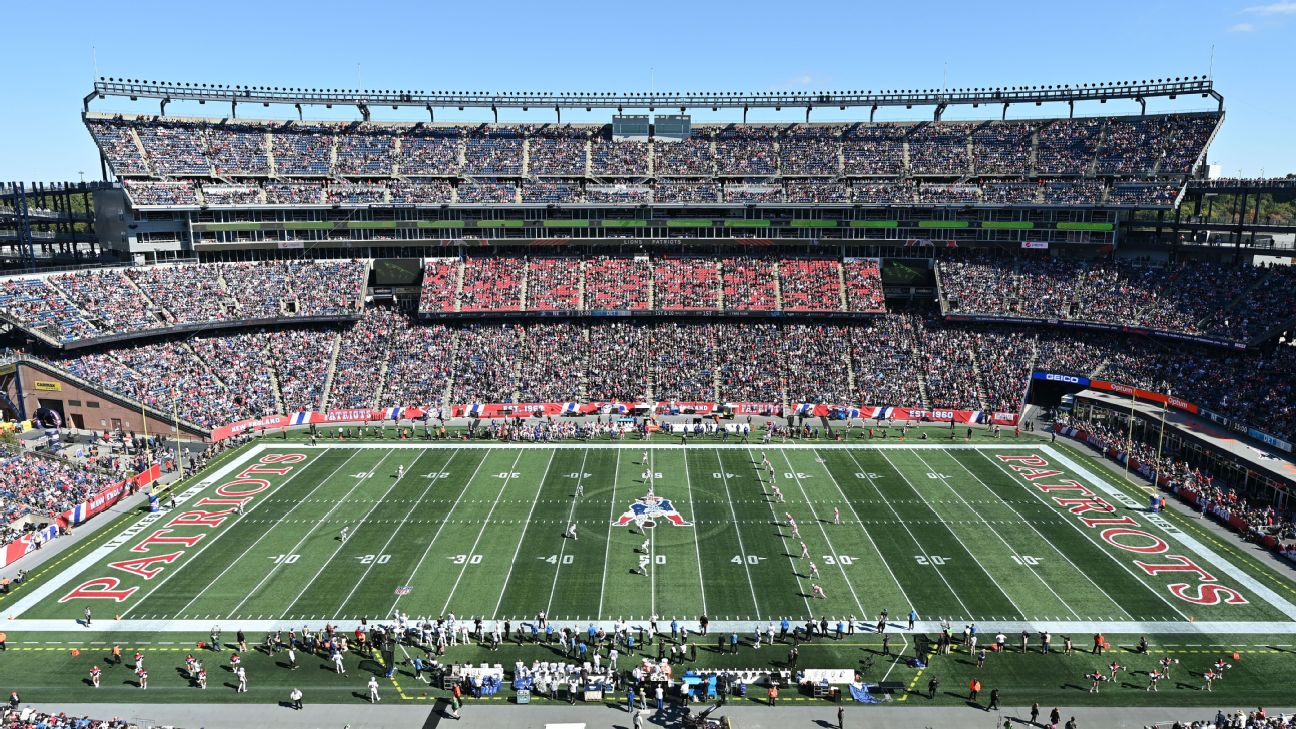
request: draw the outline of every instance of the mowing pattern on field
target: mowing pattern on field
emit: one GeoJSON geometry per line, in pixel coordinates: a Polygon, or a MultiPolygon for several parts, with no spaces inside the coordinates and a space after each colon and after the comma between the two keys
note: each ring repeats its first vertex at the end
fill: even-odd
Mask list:
{"type": "Polygon", "coordinates": [[[374,445],[317,447],[259,446],[184,492],[179,509],[151,517],[82,557],[59,576],[13,605],[14,625],[70,621],[91,605],[98,615],[121,614],[124,626],[180,627],[183,621],[324,621],[407,614],[529,618],[544,610],[553,620],[643,619],[652,614],[744,623],[814,616],[873,618],[885,608],[895,619],[915,608],[924,620],[1098,624],[1232,622],[1286,632],[1296,618],[1296,606],[1161,519],[1147,514],[1082,465],[1043,445],[887,446],[475,446],[374,445]],[[653,526],[616,525],[650,490],[658,500],[653,526]],[[1112,504],[1107,512],[1083,507],[1075,481],[1112,504]],[[1084,518],[1125,523],[1108,542],[1084,518]],[[120,600],[74,596],[76,587],[119,591],[120,600]],[[1180,564],[1182,558],[1210,573],[1145,567],[1180,564]],[[777,502],[763,458],[768,457],[785,502],[777,502]],[[226,513],[231,497],[247,498],[242,513],[226,513]],[[785,513],[797,520],[799,538],[786,523],[785,513]],[[576,539],[563,535],[574,524],[576,539]]]}

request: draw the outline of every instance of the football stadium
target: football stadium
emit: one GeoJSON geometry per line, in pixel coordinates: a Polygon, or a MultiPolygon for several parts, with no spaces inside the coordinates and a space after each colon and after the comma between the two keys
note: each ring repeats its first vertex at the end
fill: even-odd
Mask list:
{"type": "Polygon", "coordinates": [[[1134,81],[835,91],[476,92],[267,86],[98,76],[71,98],[98,159],[97,181],[0,186],[1,491],[0,678],[4,727],[433,726],[837,726],[1296,727],[1296,504],[1296,368],[1295,178],[1221,175],[1211,147],[1228,129],[1224,83],[1192,74],[1134,81]]]}

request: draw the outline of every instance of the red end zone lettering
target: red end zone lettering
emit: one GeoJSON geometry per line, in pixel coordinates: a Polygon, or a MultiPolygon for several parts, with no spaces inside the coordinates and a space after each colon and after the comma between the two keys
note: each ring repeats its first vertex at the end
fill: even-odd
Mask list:
{"type": "Polygon", "coordinates": [[[1242,604],[1247,604],[1248,600],[1238,592],[1230,588],[1215,584],[1200,584],[1192,585],[1185,583],[1177,583],[1169,586],[1170,591],[1177,597],[1186,601],[1200,605],[1215,605],[1222,602],[1233,605],[1242,604]]]}
{"type": "MultiPolygon", "coordinates": [[[[224,482],[214,489],[214,496],[204,496],[192,504],[196,507],[207,506],[225,507],[213,510],[194,508],[175,513],[163,527],[154,531],[129,549],[132,553],[149,553],[155,545],[168,545],[167,553],[110,562],[105,566],[151,581],[210,534],[212,530],[223,525],[234,514],[234,507],[252,502],[252,496],[270,488],[270,481],[264,478],[249,478],[248,474],[273,474],[281,476],[293,470],[296,466],[268,467],[268,464],[296,464],[306,460],[308,455],[299,453],[273,454],[262,455],[253,465],[245,469],[232,480],[224,482]],[[201,529],[195,533],[185,533],[194,529],[201,529]]],[[[123,602],[139,590],[139,586],[123,588],[119,577],[101,577],[88,580],[62,597],[59,602],[81,599],[104,599],[123,602]]],[[[136,528],[144,529],[146,522],[136,528]]]]}
{"type": "Polygon", "coordinates": [[[59,600],[60,604],[73,599],[109,599],[121,603],[140,588],[137,586],[122,590],[115,589],[120,585],[120,579],[113,577],[102,577],[93,579],[81,584],[59,600]]]}
{"type": "Polygon", "coordinates": [[[1216,577],[1186,557],[1163,554],[1170,549],[1166,539],[1139,528],[1141,524],[1128,514],[1116,515],[1116,507],[1076,480],[1066,478],[1050,484],[1037,483],[1034,479],[1060,475],[1057,471],[1045,470],[1050,464],[1041,455],[994,455],[1004,464],[1003,468],[1021,478],[1024,484],[1045,493],[1070,492],[1064,495],[1051,496],[1051,500],[1077,518],[1079,522],[1092,529],[1098,529],[1102,541],[1124,552],[1148,555],[1163,555],[1164,563],[1151,563],[1134,560],[1134,564],[1151,578],[1163,574],[1191,573],[1197,577],[1198,583],[1174,583],[1165,586],[1176,598],[1198,605],[1247,604],[1248,600],[1238,590],[1216,584],[1216,577]],[[1097,512],[1104,516],[1083,516],[1090,512],[1097,512]]]}
{"type": "MultiPolygon", "coordinates": [[[[1137,529],[1121,528],[1104,529],[1100,534],[1101,538],[1113,546],[1126,551],[1144,554],[1159,554],[1168,550],[1168,544],[1159,537],[1137,529]],[[1118,537],[1125,537],[1132,536],[1136,538],[1149,540],[1148,544],[1136,545],[1123,543],[1118,537]]],[[[1148,574],[1155,574],[1153,571],[1148,574]]]]}
{"type": "Polygon", "coordinates": [[[145,569],[150,565],[157,562],[169,564],[181,556],[182,552],[175,552],[169,554],[152,556],[110,563],[109,567],[117,569],[142,576],[147,580],[150,580],[163,570],[162,566],[151,569],[145,569]]]}

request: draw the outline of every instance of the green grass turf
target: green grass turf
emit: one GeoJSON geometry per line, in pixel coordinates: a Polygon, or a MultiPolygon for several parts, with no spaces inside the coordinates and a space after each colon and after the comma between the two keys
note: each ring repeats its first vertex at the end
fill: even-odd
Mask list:
{"type": "MultiPolygon", "coordinates": [[[[151,580],[107,568],[105,563],[137,556],[131,539],[81,573],[84,579],[112,573],[140,590],[112,610],[132,619],[258,620],[360,619],[389,616],[395,608],[417,616],[530,617],[543,610],[555,621],[707,615],[717,620],[766,621],[781,617],[901,615],[913,606],[923,618],[959,621],[1032,620],[1285,620],[1285,616],[1256,596],[1244,605],[1195,606],[1174,597],[1167,588],[1179,575],[1148,576],[1134,568],[1131,556],[1105,543],[1062,508],[1018,479],[996,456],[1023,453],[1005,448],[653,448],[645,465],[639,448],[512,446],[484,447],[339,447],[300,450],[308,458],[287,475],[270,475],[271,488],[255,497],[244,515],[213,528],[190,528],[204,538],[151,580]],[[691,526],[658,525],[641,533],[611,523],[650,488],[672,501],[691,526]],[[758,461],[768,452],[786,503],[777,503],[758,461]],[[647,540],[648,575],[633,573],[647,540]],[[799,521],[799,539],[782,521],[786,512],[799,521]],[[578,540],[562,537],[568,523],[577,524],[578,540]],[[812,598],[812,584],[823,587],[827,599],[812,598]],[[833,524],[833,509],[841,509],[842,524],[833,524]],[[811,559],[799,559],[803,540],[811,559]]],[[[59,601],[64,589],[21,614],[22,618],[76,617],[87,600],[59,601]]],[[[1241,588],[1221,573],[1219,584],[1241,588]]],[[[290,444],[269,453],[295,452],[290,444]]]]}
{"type": "MultiPolygon", "coordinates": [[[[307,459],[256,497],[243,517],[223,523],[151,581],[109,569],[104,564],[130,557],[135,535],[18,617],[75,620],[85,602],[57,600],[81,580],[115,573],[140,590],[119,607],[96,603],[95,632],[10,634],[12,650],[0,664],[0,675],[36,701],[84,678],[94,651],[72,659],[68,646],[141,637],[98,631],[106,614],[119,610],[127,620],[170,618],[220,622],[229,634],[240,621],[377,618],[392,614],[528,617],[543,609],[556,621],[708,615],[753,624],[782,616],[873,617],[885,607],[895,620],[914,606],[923,618],[992,624],[995,620],[1286,621],[1287,617],[1256,595],[1246,605],[1189,606],[1168,593],[1171,576],[1149,577],[1132,568],[1131,555],[1111,547],[996,461],[996,455],[1024,453],[1004,446],[1042,442],[986,439],[979,431],[974,442],[990,449],[873,448],[856,438],[857,448],[744,448],[696,439],[689,447],[654,448],[643,465],[641,448],[513,446],[483,448],[397,447],[394,440],[328,441],[329,448],[303,449],[300,440],[266,439],[271,453],[306,453],[307,459]],[[656,494],[671,499],[691,526],[660,525],[641,534],[610,524],[649,488],[642,475],[647,466],[656,494]],[[758,460],[768,452],[787,503],[774,503],[758,460]],[[644,538],[648,539],[649,575],[632,574],[644,538]],[[821,575],[811,580],[798,542],[805,541],[821,575]],[[800,522],[800,541],[781,522],[786,510],[800,522]],[[579,540],[561,537],[567,523],[577,523],[579,540]],[[810,598],[811,583],[823,586],[827,599],[810,598]],[[843,524],[831,524],[833,508],[841,508],[843,524]],[[337,536],[345,525],[353,535],[344,545],[337,536]]],[[[1264,676],[1290,671],[1291,653],[1257,646],[1286,645],[1288,636],[1163,635],[1187,664],[1215,654],[1211,644],[1238,645],[1245,655],[1213,695],[1195,691],[1201,679],[1161,686],[1183,704],[1279,702],[1264,676]]],[[[1110,705],[1108,692],[1092,697],[1080,677],[1096,658],[994,655],[983,677],[986,690],[999,686],[1009,701],[1110,705]]],[[[942,703],[958,703],[973,669],[962,655],[941,656],[923,673],[871,654],[878,637],[864,634],[848,644],[816,643],[802,651],[801,666],[857,667],[867,678],[925,682],[932,672],[942,677],[942,703]]],[[[347,683],[314,666],[292,673],[276,669],[269,657],[250,656],[253,690],[236,700],[267,701],[299,682],[320,700],[349,701],[365,679],[347,683]]],[[[1169,522],[1290,600],[1296,591],[1265,562],[1210,534],[1194,519],[1170,513],[1169,522]]],[[[4,610],[140,518],[132,513],[1,599],[4,610]]],[[[729,657],[703,650],[698,666],[759,667],[783,659],[783,648],[729,657]]],[[[1098,466],[1085,450],[1052,446],[1140,502],[1144,492],[1098,466]]],[[[147,700],[191,700],[194,694],[168,668],[163,679],[155,672],[147,700]]],[[[529,661],[547,649],[527,646],[486,657],[469,648],[453,649],[450,659],[529,661]]],[[[233,476],[211,481],[216,466],[245,459],[243,450],[187,481],[197,499],[233,476]]],[[[1166,700],[1142,691],[1147,679],[1140,674],[1117,692],[1118,702],[1156,704],[1166,700]]],[[[187,646],[204,636],[182,631],[144,637],[187,646]]],[[[411,698],[424,690],[398,674],[396,683],[411,698]]],[[[184,649],[169,646],[157,649],[181,665],[184,649]]],[[[947,429],[935,428],[926,444],[947,443],[947,429]]],[[[126,687],[105,682],[103,701],[126,687]]],[[[1231,575],[1218,574],[1220,585],[1237,586],[1231,575]]],[[[1152,659],[1131,656],[1136,671],[1152,659]]],[[[213,689],[225,675],[211,670],[213,689]]]]}
{"type": "MultiPolygon", "coordinates": [[[[990,655],[984,668],[976,669],[974,657],[962,651],[933,657],[927,669],[911,669],[899,656],[883,656],[879,636],[861,633],[843,641],[821,640],[801,644],[799,666],[853,667],[864,681],[895,680],[908,687],[890,699],[908,705],[950,706],[967,703],[967,684],[973,676],[983,681],[983,704],[992,688],[1000,688],[1005,705],[1082,706],[1275,706],[1290,703],[1290,687],[1272,677],[1290,674],[1296,654],[1289,648],[1274,648],[1275,643],[1289,644],[1286,636],[1214,636],[1211,640],[1185,642],[1182,636],[1148,636],[1153,646],[1146,656],[1133,651],[1137,635],[1109,636],[1116,649],[1098,657],[1082,647],[1073,656],[1062,656],[1059,640],[1050,656],[1040,655],[1037,645],[1026,655],[1014,651],[990,655]],[[1147,692],[1147,673],[1163,655],[1181,660],[1156,694],[1147,692]],[[1105,672],[1112,659],[1122,664],[1116,681],[1102,684],[1099,694],[1091,694],[1085,674],[1099,668],[1105,672]],[[1201,673],[1222,656],[1233,666],[1209,693],[1201,690],[1201,673]],[[935,700],[926,698],[927,683],[934,674],[941,683],[935,700]]],[[[213,702],[264,703],[284,700],[290,688],[300,687],[311,702],[363,702],[369,675],[382,675],[386,667],[369,656],[347,655],[347,676],[335,675],[331,662],[320,656],[298,654],[299,670],[289,671],[285,654],[272,655],[254,647],[261,636],[250,636],[252,650],[241,655],[249,677],[249,693],[237,694],[229,667],[230,646],[219,653],[192,647],[206,635],[167,635],[179,645],[165,645],[156,634],[84,633],[41,635],[41,646],[11,645],[0,661],[0,685],[19,692],[26,702],[65,702],[69,689],[77,689],[77,701],[123,703],[213,702]],[[184,657],[191,652],[203,661],[209,673],[209,690],[200,692],[183,673],[184,657]],[[139,690],[132,669],[134,651],[142,649],[151,677],[148,691],[139,690]],[[108,668],[106,660],[112,641],[124,648],[125,666],[108,668]],[[88,671],[95,664],[105,668],[100,690],[89,690],[88,671]],[[71,656],[71,647],[79,647],[80,656],[71,656]]],[[[719,651],[711,640],[700,637],[696,661],[684,661],[683,669],[779,669],[785,667],[788,645],[782,643],[754,650],[746,638],[736,655],[719,651]]],[[[561,660],[555,646],[506,643],[498,652],[475,646],[449,648],[443,662],[498,663],[510,670],[514,661],[561,660]]],[[[406,658],[424,654],[418,648],[397,649],[395,678],[381,681],[383,697],[415,701],[446,696],[447,692],[415,680],[406,658]]],[[[893,635],[892,651],[906,650],[904,658],[913,656],[912,643],[893,635]]],[[[636,657],[656,658],[656,646],[636,652],[636,657]]],[[[514,692],[506,689],[491,700],[508,701],[514,692]]],[[[756,688],[748,696],[764,695],[756,688]]]]}

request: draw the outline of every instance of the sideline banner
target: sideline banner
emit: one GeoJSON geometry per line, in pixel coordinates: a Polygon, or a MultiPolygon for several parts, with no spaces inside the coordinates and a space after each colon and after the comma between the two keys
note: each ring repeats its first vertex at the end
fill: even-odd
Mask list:
{"type": "Polygon", "coordinates": [[[26,533],[14,541],[4,546],[0,556],[0,566],[7,566],[34,549],[33,538],[39,533],[46,542],[56,537],[61,529],[80,524],[113,505],[129,492],[132,483],[138,487],[148,486],[161,476],[161,464],[153,464],[150,468],[129,479],[118,483],[96,494],[89,499],[62,513],[55,517],[50,525],[41,530],[26,533]]]}
{"type": "MultiPolygon", "coordinates": [[[[616,401],[600,401],[588,403],[563,402],[547,403],[477,403],[449,406],[447,416],[488,419],[526,417],[552,417],[580,415],[622,415],[649,409],[655,415],[684,415],[713,416],[728,412],[736,416],[781,417],[785,416],[824,417],[835,420],[881,419],[980,424],[1017,425],[1018,413],[968,410],[919,409],[891,407],[857,407],[849,405],[817,403],[796,403],[785,409],[781,404],[765,402],[724,403],[693,401],[624,402],[616,401]]],[[[356,423],[406,419],[413,420],[444,411],[420,407],[346,409],[318,412],[303,411],[287,415],[274,415],[240,421],[213,429],[211,435],[212,441],[220,441],[240,434],[302,425],[356,423]]]]}

